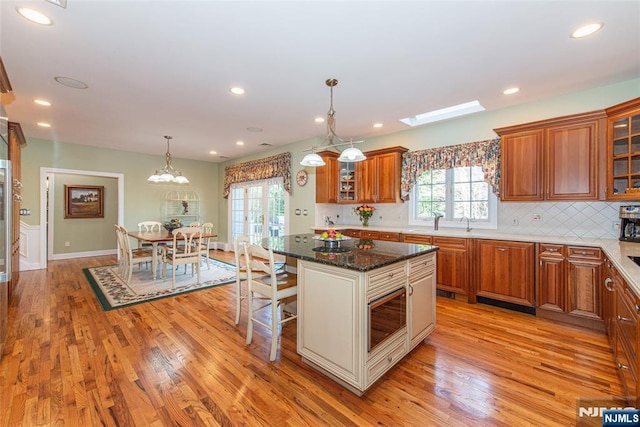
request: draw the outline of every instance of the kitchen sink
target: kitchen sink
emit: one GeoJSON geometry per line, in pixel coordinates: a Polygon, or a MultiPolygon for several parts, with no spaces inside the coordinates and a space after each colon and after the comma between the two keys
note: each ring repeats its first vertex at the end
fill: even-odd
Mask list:
{"type": "Polygon", "coordinates": [[[640,266],[640,256],[627,256],[638,265],[640,266]]]}

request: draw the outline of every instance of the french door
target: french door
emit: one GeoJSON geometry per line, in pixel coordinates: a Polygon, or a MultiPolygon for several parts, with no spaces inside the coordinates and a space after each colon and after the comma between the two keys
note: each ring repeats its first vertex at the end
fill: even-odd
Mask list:
{"type": "Polygon", "coordinates": [[[249,237],[251,243],[259,244],[263,238],[280,236],[287,233],[288,193],[284,189],[282,178],[272,179],[232,184],[230,195],[231,200],[229,204],[230,208],[229,221],[231,232],[231,244],[239,235],[245,235],[249,237]]]}

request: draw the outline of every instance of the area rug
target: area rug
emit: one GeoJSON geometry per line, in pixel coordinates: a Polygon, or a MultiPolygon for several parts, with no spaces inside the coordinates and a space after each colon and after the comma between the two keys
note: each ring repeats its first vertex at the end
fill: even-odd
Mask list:
{"type": "Polygon", "coordinates": [[[191,275],[191,269],[185,274],[183,265],[176,273],[176,287],[172,289],[171,270],[167,271],[165,280],[159,271],[156,281],[153,281],[150,267],[134,267],[131,282],[128,286],[118,273],[118,265],[87,268],[83,270],[98,300],[105,311],[195,291],[218,286],[235,282],[235,266],[213,259],[209,259],[210,269],[203,263],[201,270],[201,283],[197,283],[197,274],[191,275]]]}

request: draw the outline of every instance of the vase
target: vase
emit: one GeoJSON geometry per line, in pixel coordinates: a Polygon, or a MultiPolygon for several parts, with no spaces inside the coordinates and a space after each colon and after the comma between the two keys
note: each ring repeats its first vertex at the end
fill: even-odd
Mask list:
{"type": "Polygon", "coordinates": [[[365,217],[361,218],[361,220],[362,226],[367,227],[369,224],[369,219],[368,217],[365,217]]]}

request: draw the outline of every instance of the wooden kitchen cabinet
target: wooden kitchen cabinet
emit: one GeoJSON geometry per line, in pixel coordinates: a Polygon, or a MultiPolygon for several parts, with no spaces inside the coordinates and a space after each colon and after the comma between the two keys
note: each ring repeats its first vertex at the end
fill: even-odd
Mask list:
{"type": "Polygon", "coordinates": [[[506,201],[580,200],[599,200],[599,171],[598,150],[600,140],[604,137],[605,115],[604,111],[592,112],[497,129],[494,131],[501,136],[501,200],[506,201]]]}
{"type": "Polygon", "coordinates": [[[640,385],[638,382],[638,342],[640,338],[638,334],[640,317],[640,300],[623,278],[619,277],[615,289],[615,322],[616,330],[614,340],[615,342],[614,351],[619,374],[625,387],[629,402],[635,406],[640,402],[640,385]]]}
{"type": "Polygon", "coordinates": [[[402,240],[404,243],[423,244],[429,245],[432,244],[432,237],[427,235],[413,234],[402,234],[402,240]]]}
{"type": "Polygon", "coordinates": [[[359,171],[356,163],[350,162],[338,162],[338,197],[337,201],[340,203],[354,203],[358,201],[361,190],[358,186],[361,171],[359,171]]]}
{"type": "Polygon", "coordinates": [[[432,244],[440,248],[436,253],[437,263],[437,274],[436,279],[437,289],[464,295],[468,294],[469,282],[469,243],[468,239],[462,238],[433,236],[432,244]]]}
{"type": "Polygon", "coordinates": [[[607,154],[606,199],[611,200],[640,200],[640,98],[636,98],[605,110],[608,117],[607,124],[607,154]]]}
{"type": "Polygon", "coordinates": [[[436,310],[435,304],[436,298],[435,276],[437,262],[436,257],[431,254],[431,256],[423,257],[409,261],[409,284],[408,311],[410,320],[408,326],[409,350],[411,350],[428,336],[435,327],[436,318],[435,314],[436,310]]]}
{"type": "Polygon", "coordinates": [[[475,271],[477,272],[475,294],[470,298],[471,302],[478,296],[529,307],[534,307],[534,243],[478,239],[475,243],[474,256],[476,260],[475,271]]]}
{"type": "Polygon", "coordinates": [[[594,329],[602,330],[602,297],[603,257],[602,252],[599,248],[540,243],[538,247],[538,264],[536,305],[538,315],[594,329]]]}
{"type": "Polygon", "coordinates": [[[367,159],[357,163],[356,170],[356,174],[358,178],[358,203],[401,203],[400,191],[402,160],[402,154],[408,150],[400,146],[366,152],[367,159]]]}
{"type": "Polygon", "coordinates": [[[315,168],[316,172],[316,203],[337,203],[339,167],[337,159],[339,155],[338,153],[328,151],[324,151],[317,154],[325,161],[325,165],[315,168]]]}

